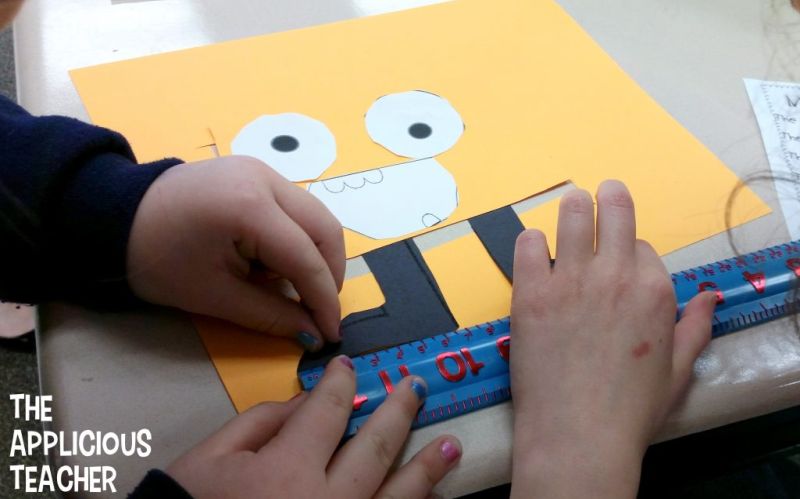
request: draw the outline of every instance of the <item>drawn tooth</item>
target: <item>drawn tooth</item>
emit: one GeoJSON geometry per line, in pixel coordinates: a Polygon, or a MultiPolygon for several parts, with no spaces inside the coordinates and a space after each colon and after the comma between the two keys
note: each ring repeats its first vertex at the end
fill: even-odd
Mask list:
{"type": "Polygon", "coordinates": [[[331,179],[322,181],[324,188],[329,192],[333,194],[337,194],[343,192],[345,189],[345,177],[338,177],[331,179]]]}
{"type": "Polygon", "coordinates": [[[344,183],[346,186],[352,189],[360,189],[365,185],[366,181],[364,176],[361,172],[343,177],[344,183]]]}
{"type": "Polygon", "coordinates": [[[365,172],[364,176],[365,180],[371,184],[377,184],[381,183],[384,179],[384,175],[382,169],[379,168],[365,172]]]}
{"type": "Polygon", "coordinates": [[[422,216],[422,222],[424,226],[428,228],[438,224],[442,222],[442,219],[435,215],[431,213],[427,213],[422,216]]]}

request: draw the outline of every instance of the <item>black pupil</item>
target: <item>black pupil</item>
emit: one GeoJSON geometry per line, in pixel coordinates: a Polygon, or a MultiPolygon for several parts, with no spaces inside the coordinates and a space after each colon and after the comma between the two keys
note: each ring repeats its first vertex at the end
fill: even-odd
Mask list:
{"type": "Polygon", "coordinates": [[[411,136],[417,139],[423,139],[427,138],[431,136],[433,132],[432,128],[428,125],[424,123],[417,123],[410,126],[408,131],[411,136]]]}
{"type": "Polygon", "coordinates": [[[287,135],[282,135],[274,138],[271,144],[274,149],[280,152],[291,152],[299,148],[299,141],[294,137],[287,135]]]}

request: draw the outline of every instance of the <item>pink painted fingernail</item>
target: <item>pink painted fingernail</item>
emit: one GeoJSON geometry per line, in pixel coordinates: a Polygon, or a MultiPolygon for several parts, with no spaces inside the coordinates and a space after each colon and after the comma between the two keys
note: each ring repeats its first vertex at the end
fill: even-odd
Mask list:
{"type": "Polygon", "coordinates": [[[453,463],[460,458],[462,452],[459,447],[449,440],[445,440],[440,447],[440,451],[442,456],[448,464],[453,463]]]}
{"type": "Polygon", "coordinates": [[[354,366],[351,359],[348,357],[343,355],[339,357],[339,361],[347,367],[352,370],[354,370],[354,366]]]}

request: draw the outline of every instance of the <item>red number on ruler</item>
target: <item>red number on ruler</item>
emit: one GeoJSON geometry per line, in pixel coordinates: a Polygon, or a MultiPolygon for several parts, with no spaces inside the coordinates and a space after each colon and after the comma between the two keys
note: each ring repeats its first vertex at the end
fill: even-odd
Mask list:
{"type": "Polygon", "coordinates": [[[796,276],[800,277],[800,258],[791,258],[786,261],[786,266],[794,272],[796,276]]]}
{"type": "Polygon", "coordinates": [[[354,398],[353,405],[353,411],[357,411],[360,410],[364,403],[368,402],[368,397],[365,396],[360,394],[356,394],[354,398]]]}
{"type": "MultiPolygon", "coordinates": [[[[393,391],[393,385],[386,370],[381,370],[378,374],[381,381],[387,394],[391,394],[393,391]]],[[[410,375],[410,373],[406,365],[399,365],[398,369],[402,377],[406,377],[410,375]]]]}
{"type": "Polygon", "coordinates": [[[722,291],[719,290],[716,283],[709,281],[699,283],[698,287],[699,293],[710,289],[714,289],[717,296],[717,304],[724,303],[724,297],[722,291]]]}
{"type": "Polygon", "coordinates": [[[457,352],[447,352],[438,355],[436,359],[436,364],[440,373],[447,381],[454,382],[461,381],[466,375],[466,366],[464,361],[457,352]],[[456,365],[457,371],[454,373],[448,369],[445,361],[449,359],[454,361],[456,365]]]}
{"type": "Polygon", "coordinates": [[[459,352],[447,352],[440,354],[436,357],[436,362],[437,368],[444,379],[451,382],[457,382],[463,380],[467,373],[467,365],[474,376],[478,375],[479,371],[486,365],[482,362],[476,361],[472,355],[471,351],[467,348],[461,348],[459,352]],[[456,371],[454,372],[449,369],[446,362],[449,359],[455,363],[456,371]]]}
{"type": "Polygon", "coordinates": [[[460,351],[461,354],[467,362],[473,375],[477,375],[479,372],[485,365],[483,362],[476,362],[473,357],[472,354],[468,348],[461,348],[460,351]]]}
{"type": "Polygon", "coordinates": [[[510,345],[510,336],[507,335],[500,338],[496,341],[496,345],[501,358],[508,362],[509,361],[510,345]]]}
{"type": "Polygon", "coordinates": [[[754,288],[758,294],[764,293],[765,289],[766,281],[764,272],[760,272],[753,274],[749,272],[744,272],[743,275],[744,279],[748,281],[754,288]]]}

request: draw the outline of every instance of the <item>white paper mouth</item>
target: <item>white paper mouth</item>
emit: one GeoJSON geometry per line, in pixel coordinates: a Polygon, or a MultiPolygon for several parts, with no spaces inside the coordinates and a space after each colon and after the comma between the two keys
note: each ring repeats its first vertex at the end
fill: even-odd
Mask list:
{"type": "Polygon", "coordinates": [[[381,239],[399,237],[439,224],[448,218],[458,205],[457,187],[453,176],[432,157],[314,182],[309,185],[308,191],[322,201],[345,227],[374,239],[381,239]]]}
{"type": "Polygon", "coordinates": [[[320,181],[325,190],[332,194],[337,194],[341,193],[347,189],[360,189],[364,187],[368,184],[373,185],[383,182],[384,176],[381,169],[376,169],[363,172],[337,177],[327,180],[320,181]]]}

